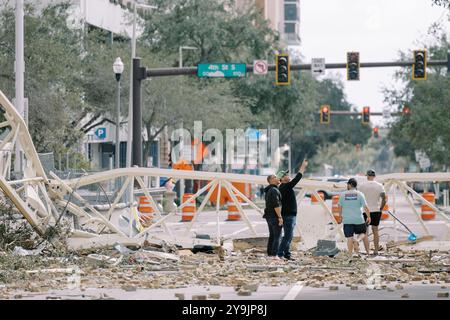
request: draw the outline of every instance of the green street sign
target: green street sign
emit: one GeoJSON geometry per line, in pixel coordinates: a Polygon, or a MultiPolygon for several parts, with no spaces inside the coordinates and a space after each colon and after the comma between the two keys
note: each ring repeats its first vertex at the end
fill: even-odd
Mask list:
{"type": "Polygon", "coordinates": [[[212,64],[198,64],[197,69],[197,73],[198,77],[217,78],[232,78],[245,77],[246,73],[246,63],[214,63],[212,64]]]}

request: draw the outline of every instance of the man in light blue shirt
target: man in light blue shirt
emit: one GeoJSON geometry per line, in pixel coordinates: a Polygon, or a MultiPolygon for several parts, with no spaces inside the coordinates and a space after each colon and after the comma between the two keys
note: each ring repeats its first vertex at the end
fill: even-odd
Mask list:
{"type": "Polygon", "coordinates": [[[355,244],[357,249],[359,247],[358,242],[362,239],[368,256],[369,254],[369,244],[367,234],[367,226],[370,222],[370,212],[366,202],[364,194],[357,190],[356,191],[357,182],[353,177],[347,181],[347,188],[348,190],[340,194],[338,205],[339,205],[341,219],[344,225],[344,232],[347,242],[349,254],[352,255],[355,244]],[[365,222],[361,209],[363,208],[367,215],[367,219],[365,222]],[[354,238],[355,233],[357,236],[356,241],[354,238]]]}

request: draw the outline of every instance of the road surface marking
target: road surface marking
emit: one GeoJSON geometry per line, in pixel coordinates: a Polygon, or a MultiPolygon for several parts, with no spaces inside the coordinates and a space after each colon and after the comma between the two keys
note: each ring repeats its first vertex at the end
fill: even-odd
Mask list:
{"type": "Polygon", "coordinates": [[[283,299],[284,300],[294,300],[303,288],[303,282],[297,282],[289,291],[283,299]]]}

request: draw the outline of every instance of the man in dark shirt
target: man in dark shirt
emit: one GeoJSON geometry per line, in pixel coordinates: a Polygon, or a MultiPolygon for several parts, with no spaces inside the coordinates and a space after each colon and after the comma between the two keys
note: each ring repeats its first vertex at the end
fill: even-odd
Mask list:
{"type": "Polygon", "coordinates": [[[278,188],[280,181],[278,177],[274,175],[270,175],[266,178],[269,184],[264,190],[265,198],[265,208],[263,218],[265,218],[267,222],[269,230],[269,236],[267,248],[267,252],[268,256],[278,258],[277,253],[280,241],[283,222],[281,214],[281,196],[280,192],[278,188]]]}
{"type": "Polygon", "coordinates": [[[279,186],[279,190],[281,194],[282,202],[282,208],[281,212],[283,221],[283,229],[284,235],[278,250],[277,254],[279,258],[284,258],[288,260],[292,260],[291,256],[290,247],[293,238],[294,228],[296,224],[297,206],[296,196],[294,190],[293,190],[296,185],[301,179],[308,162],[304,160],[296,176],[291,180],[287,172],[283,172],[281,179],[281,183],[279,186]]]}

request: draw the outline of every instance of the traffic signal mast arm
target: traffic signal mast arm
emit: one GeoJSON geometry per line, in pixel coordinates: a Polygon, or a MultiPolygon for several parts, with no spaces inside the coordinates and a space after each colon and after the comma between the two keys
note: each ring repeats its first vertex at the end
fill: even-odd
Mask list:
{"type": "MultiPolygon", "coordinates": [[[[162,68],[148,69],[144,68],[140,74],[140,78],[144,79],[148,77],[174,76],[183,75],[197,75],[197,67],[184,67],[182,68],[162,68]]],[[[394,67],[412,67],[415,61],[399,61],[395,62],[360,62],[360,68],[394,67]]],[[[311,64],[290,64],[290,71],[306,70],[311,71],[311,64]]],[[[346,69],[347,65],[346,63],[326,63],[325,65],[326,69],[346,69]]],[[[427,66],[447,66],[447,60],[437,60],[435,61],[427,61],[427,66]]],[[[246,71],[253,74],[253,65],[247,65],[246,71]]],[[[274,64],[268,66],[268,71],[276,71],[276,65],[274,64]]]]}
{"type": "MultiPolygon", "coordinates": [[[[337,115],[356,116],[361,116],[363,112],[359,111],[331,111],[331,110],[329,111],[331,115],[337,115]]],[[[370,112],[370,116],[383,116],[383,112],[370,112]]],[[[391,116],[399,116],[404,115],[404,112],[397,112],[393,113],[390,113],[391,116]]]]}

